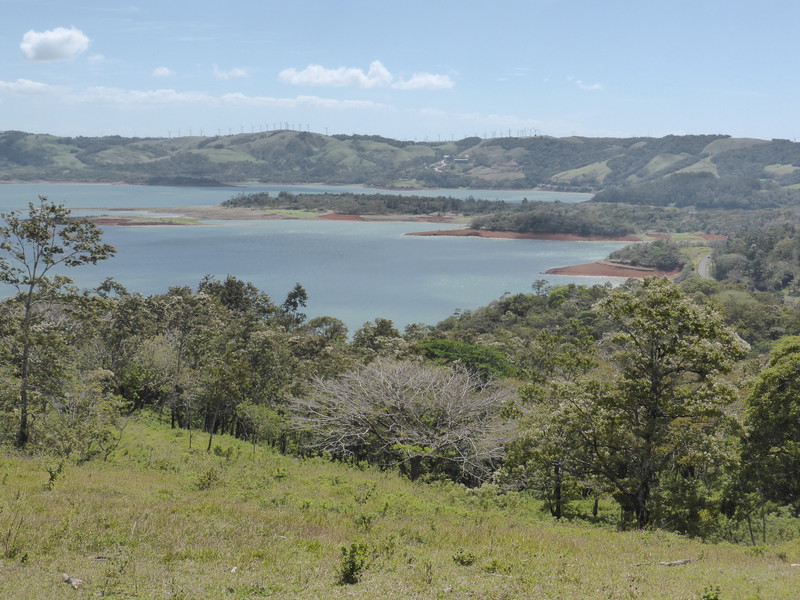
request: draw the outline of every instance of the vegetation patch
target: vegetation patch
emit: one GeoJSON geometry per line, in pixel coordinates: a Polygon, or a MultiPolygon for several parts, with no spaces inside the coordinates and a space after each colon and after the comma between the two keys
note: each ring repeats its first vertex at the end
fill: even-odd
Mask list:
{"type": "MultiPolygon", "coordinates": [[[[82,292],[63,273],[113,256],[95,224],[42,197],[25,211],[2,214],[0,279],[19,292],[0,303],[0,557],[4,593],[11,598],[54,598],[69,588],[97,597],[208,598],[277,595],[288,598],[521,597],[775,598],[796,598],[800,543],[800,443],[797,432],[800,356],[800,319],[791,297],[797,248],[792,207],[724,212],[729,234],[714,248],[713,269],[728,268],[721,282],[684,269],[680,284],[658,276],[613,287],[532,283],[531,293],[507,294],[475,311],[460,311],[436,325],[414,324],[401,333],[389,319],[376,318],[352,333],[335,317],[306,318],[307,292],[299,282],[280,301],[232,275],[150,296],[130,292],[112,279],[82,292]]],[[[711,223],[717,212],[593,202],[580,207],[523,203],[485,221],[554,226],[583,218],[583,227],[616,227],[612,217],[628,210],[631,220],[696,218],[711,223]]],[[[690,253],[665,235],[652,235],[655,240],[623,258],[653,262],[690,253]]],[[[395,199],[381,196],[343,200],[386,207],[395,199]]],[[[281,202],[320,202],[288,195],[281,202]]],[[[268,195],[245,200],[270,203],[268,195]]]]}

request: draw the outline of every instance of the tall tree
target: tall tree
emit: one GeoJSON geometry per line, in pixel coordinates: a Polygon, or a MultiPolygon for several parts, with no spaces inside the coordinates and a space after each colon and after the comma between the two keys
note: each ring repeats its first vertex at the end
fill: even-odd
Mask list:
{"type": "Polygon", "coordinates": [[[796,512],[800,512],[800,481],[797,476],[800,471],[800,336],[790,336],[781,340],[772,351],[768,366],[759,376],[747,401],[747,410],[745,419],[746,435],[743,447],[742,460],[747,481],[754,485],[763,498],[792,506],[796,512]]]}
{"type": "Polygon", "coordinates": [[[599,302],[596,309],[613,330],[602,343],[609,349],[609,359],[616,367],[608,386],[576,386],[572,402],[573,418],[580,422],[583,442],[590,451],[590,471],[606,482],[625,512],[633,515],[640,528],[650,524],[654,498],[662,489],[666,474],[677,472],[688,478],[696,471],[707,467],[715,452],[715,443],[726,421],[722,408],[733,400],[733,391],[715,377],[729,370],[748,347],[711,308],[695,304],[674,284],[663,278],[647,278],[642,284],[618,289],[599,302]]]}
{"type": "Polygon", "coordinates": [[[20,382],[19,401],[19,421],[16,438],[16,446],[25,447],[29,437],[29,390],[34,340],[33,327],[38,317],[38,306],[57,300],[64,287],[72,280],[56,272],[63,267],[73,267],[89,263],[94,264],[115,254],[115,248],[102,242],[100,229],[88,219],[70,219],[70,211],[62,205],[51,202],[44,196],[39,196],[39,204],[29,203],[27,213],[16,211],[0,214],[5,224],[0,227],[0,249],[4,253],[0,258],[0,281],[16,288],[22,311],[19,339],[18,365],[20,382]]]}

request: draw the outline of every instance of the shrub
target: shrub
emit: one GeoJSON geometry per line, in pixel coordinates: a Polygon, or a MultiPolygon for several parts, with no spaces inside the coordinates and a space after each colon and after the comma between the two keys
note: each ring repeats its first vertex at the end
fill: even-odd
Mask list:
{"type": "Polygon", "coordinates": [[[368,549],[367,545],[363,542],[356,540],[349,547],[343,546],[340,548],[342,555],[342,559],[338,575],[337,582],[341,585],[351,585],[360,582],[363,570],[367,567],[368,549]]]}
{"type": "Polygon", "coordinates": [[[475,563],[477,557],[471,552],[467,552],[462,549],[460,549],[453,555],[453,559],[456,564],[463,566],[469,566],[475,563]]]}

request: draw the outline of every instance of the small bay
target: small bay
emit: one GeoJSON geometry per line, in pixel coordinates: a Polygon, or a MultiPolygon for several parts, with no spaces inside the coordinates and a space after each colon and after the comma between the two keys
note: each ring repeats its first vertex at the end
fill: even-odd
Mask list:
{"type": "MultiPolygon", "coordinates": [[[[229,274],[253,283],[279,303],[297,282],[308,290],[309,302],[305,312],[310,316],[330,315],[343,320],[352,331],[366,321],[379,317],[392,319],[398,327],[417,322],[434,324],[457,310],[473,310],[507,293],[528,292],[533,281],[544,278],[554,284],[575,283],[589,284],[605,282],[607,278],[571,277],[542,274],[549,268],[598,260],[626,244],[622,242],[575,242],[493,239],[469,237],[419,237],[404,234],[458,226],[423,223],[304,220],[268,220],[260,221],[206,221],[196,226],[166,225],[134,227],[104,226],[104,240],[118,247],[118,256],[97,265],[77,268],[68,272],[81,287],[91,287],[111,276],[132,291],[148,294],[163,293],[171,286],[195,286],[206,273],[222,279],[229,274]]],[[[336,192],[366,189],[316,186],[308,190],[298,190],[298,186],[259,186],[251,188],[180,188],[73,184],[17,184],[0,186],[0,211],[21,209],[41,194],[74,210],[78,214],[100,214],[99,208],[132,208],[214,205],[243,191],[324,191],[336,192]]],[[[511,192],[490,191],[506,201],[537,200],[539,192],[513,192],[524,197],[505,196],[511,192]]],[[[428,190],[429,195],[453,195],[455,191],[479,198],[476,190],[428,190]]],[[[576,194],[564,196],[551,194],[548,200],[578,201],[588,196],[576,194]]]]}

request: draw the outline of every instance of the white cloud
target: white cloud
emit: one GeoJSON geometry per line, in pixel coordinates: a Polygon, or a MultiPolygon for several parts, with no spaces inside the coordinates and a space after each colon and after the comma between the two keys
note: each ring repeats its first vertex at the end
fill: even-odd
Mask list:
{"type": "Polygon", "coordinates": [[[331,109],[383,109],[390,107],[384,104],[370,101],[354,100],[344,100],[321,98],[314,96],[298,96],[296,99],[298,105],[311,106],[311,107],[331,109]]]}
{"type": "Polygon", "coordinates": [[[161,66],[153,70],[152,75],[155,77],[164,78],[173,77],[175,74],[175,72],[167,67],[161,66]]]}
{"type": "Polygon", "coordinates": [[[219,103],[228,106],[263,107],[276,108],[293,108],[298,104],[293,98],[280,98],[253,96],[248,96],[241,93],[237,92],[225,94],[219,97],[219,103]]]}
{"type": "Polygon", "coordinates": [[[300,71],[293,68],[285,69],[279,73],[279,80],[295,85],[338,87],[372,88],[385,87],[402,90],[428,90],[449,89],[455,86],[454,82],[449,76],[445,75],[426,73],[416,73],[409,79],[405,80],[396,78],[380,61],[376,60],[371,63],[367,72],[360,68],[348,67],[341,67],[334,69],[327,68],[317,64],[313,64],[300,71]]]}
{"type": "Polygon", "coordinates": [[[172,105],[206,103],[211,103],[214,99],[210,95],[200,92],[181,92],[171,89],[146,90],[144,91],[105,87],[93,87],[79,93],[71,94],[68,99],[74,102],[119,105],[137,105],[141,106],[160,105],[172,105]]]}
{"type": "Polygon", "coordinates": [[[587,84],[573,76],[568,77],[568,81],[574,82],[576,86],[583,90],[588,91],[598,91],[603,89],[602,84],[598,83],[591,84],[587,84]]]}
{"type": "Polygon", "coordinates": [[[23,54],[27,59],[37,61],[52,61],[73,59],[88,48],[90,40],[83,32],[73,27],[69,29],[58,26],[58,28],[42,32],[38,32],[31,30],[24,34],[20,47],[23,54]]]}
{"type": "Polygon", "coordinates": [[[133,90],[111,87],[93,87],[79,90],[18,78],[16,81],[0,81],[0,95],[35,96],[49,95],[61,102],[76,104],[101,105],[131,108],[161,107],[194,105],[212,107],[234,106],[272,108],[295,108],[300,107],[339,110],[368,110],[391,109],[389,105],[366,100],[335,99],[304,95],[280,98],[263,96],[251,96],[237,92],[220,95],[215,95],[200,91],[179,91],[169,88],[162,88],[151,90],[133,90]]]}
{"type": "Polygon", "coordinates": [[[248,75],[247,70],[240,68],[234,68],[227,71],[220,70],[217,65],[213,65],[213,70],[215,77],[222,80],[226,80],[234,78],[238,78],[247,77],[248,75]]]}
{"type": "Polygon", "coordinates": [[[18,79],[13,82],[0,81],[0,93],[4,92],[16,94],[46,94],[58,92],[63,88],[25,79],[18,79]]]}
{"type": "Polygon", "coordinates": [[[392,82],[393,77],[380,61],[375,60],[371,63],[367,74],[361,68],[352,68],[342,67],[335,69],[330,69],[319,65],[311,64],[300,72],[293,68],[286,69],[279,73],[279,80],[295,85],[369,88],[385,86],[392,82]]]}
{"type": "Polygon", "coordinates": [[[429,90],[450,89],[456,86],[454,82],[448,75],[442,75],[426,73],[415,73],[410,79],[393,83],[392,88],[404,90],[429,90]]]}
{"type": "MultiPolygon", "coordinates": [[[[293,98],[280,98],[257,96],[250,96],[240,93],[229,93],[217,96],[201,92],[179,92],[173,89],[139,90],[130,90],[106,87],[93,87],[82,92],[65,95],[64,99],[75,103],[112,105],[134,107],[196,105],[202,105],[214,107],[227,106],[240,106],[270,108],[295,108],[301,106],[315,108],[347,110],[381,109],[390,108],[386,105],[369,101],[329,99],[312,96],[300,96],[293,98]]],[[[4,90],[0,81],[0,91],[4,90]]]]}

